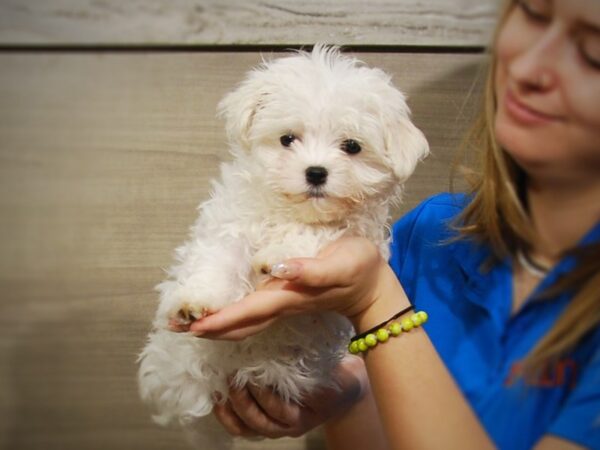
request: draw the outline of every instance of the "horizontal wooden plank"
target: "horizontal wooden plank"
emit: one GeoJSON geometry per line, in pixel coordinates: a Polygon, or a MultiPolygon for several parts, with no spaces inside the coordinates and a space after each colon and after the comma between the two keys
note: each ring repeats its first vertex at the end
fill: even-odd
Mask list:
{"type": "Polygon", "coordinates": [[[1,0],[0,5],[0,44],[9,45],[275,45],[311,44],[321,42],[349,45],[483,46],[487,44],[494,23],[499,0],[405,0],[401,1],[373,0],[368,2],[361,0],[311,0],[299,2],[292,0],[127,0],[1,0]]]}
{"type": "MultiPolygon", "coordinates": [[[[137,398],[135,358],[144,341],[157,300],[152,287],[164,278],[163,268],[172,262],[173,249],[185,239],[199,202],[207,198],[210,178],[218,175],[218,163],[228,158],[222,123],[215,118],[215,107],[222,95],[243,78],[244,72],[262,59],[258,53],[60,54],[0,54],[0,188],[0,417],[0,449],[186,449],[177,431],[155,427],[137,398]]],[[[404,204],[395,213],[396,217],[430,194],[447,189],[449,168],[459,139],[478,99],[468,96],[482,58],[478,55],[378,54],[358,54],[360,58],[393,74],[396,84],[408,93],[416,124],[428,135],[433,153],[409,181],[404,204]]],[[[305,448],[305,438],[238,446],[242,448],[305,448]]],[[[320,433],[311,435],[311,448],[324,448],[320,433]]]]}

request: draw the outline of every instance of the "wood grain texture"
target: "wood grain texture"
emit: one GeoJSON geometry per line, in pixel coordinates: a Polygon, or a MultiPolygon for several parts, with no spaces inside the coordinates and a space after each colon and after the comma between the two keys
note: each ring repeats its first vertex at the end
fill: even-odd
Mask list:
{"type": "Polygon", "coordinates": [[[482,46],[487,44],[495,19],[499,0],[427,0],[371,0],[309,0],[300,2],[292,0],[127,0],[0,0],[0,44],[69,45],[190,45],[294,45],[321,42],[349,45],[419,45],[442,46],[482,46]]]}
{"type": "MultiPolygon", "coordinates": [[[[218,164],[229,158],[224,142],[223,126],[214,115],[217,102],[262,56],[256,53],[0,54],[0,258],[0,418],[0,449],[26,449],[186,449],[179,433],[154,426],[137,396],[135,357],[143,345],[158,298],[152,288],[164,278],[163,268],[171,264],[174,247],[182,243],[196,215],[196,206],[209,195],[209,179],[218,175],[218,164]]],[[[432,146],[432,156],[420,166],[407,186],[405,202],[396,216],[433,193],[447,189],[450,162],[477,98],[467,96],[482,58],[476,55],[369,54],[357,56],[393,74],[396,84],[408,93],[416,124],[424,130],[432,146]]],[[[323,449],[319,432],[306,438],[241,445],[237,448],[323,449]]]]}

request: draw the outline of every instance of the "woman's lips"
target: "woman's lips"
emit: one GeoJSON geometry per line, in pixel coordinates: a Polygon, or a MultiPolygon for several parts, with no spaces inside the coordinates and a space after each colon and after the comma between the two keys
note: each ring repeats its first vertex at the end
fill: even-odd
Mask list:
{"type": "Polygon", "coordinates": [[[561,117],[545,113],[534,109],[521,102],[514,96],[510,90],[506,90],[504,105],[507,112],[513,119],[520,123],[527,125],[535,125],[558,121],[561,120],[561,117]]]}

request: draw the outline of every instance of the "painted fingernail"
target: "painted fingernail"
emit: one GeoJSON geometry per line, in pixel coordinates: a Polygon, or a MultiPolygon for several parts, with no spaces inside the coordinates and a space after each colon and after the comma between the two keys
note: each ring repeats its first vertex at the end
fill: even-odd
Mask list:
{"type": "Polygon", "coordinates": [[[276,278],[287,279],[293,278],[299,274],[300,268],[298,264],[290,263],[277,263],[272,266],[270,271],[270,275],[276,278]]]}

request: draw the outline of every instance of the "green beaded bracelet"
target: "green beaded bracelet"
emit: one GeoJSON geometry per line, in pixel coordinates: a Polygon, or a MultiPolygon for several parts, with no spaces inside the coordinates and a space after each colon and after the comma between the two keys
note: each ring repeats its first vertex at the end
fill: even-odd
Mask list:
{"type": "Polygon", "coordinates": [[[383,343],[389,340],[390,336],[394,337],[398,336],[403,332],[407,332],[427,322],[428,318],[428,314],[424,311],[419,311],[403,319],[400,322],[393,320],[412,309],[412,307],[409,307],[394,316],[390,319],[379,326],[367,331],[352,338],[347,350],[352,354],[357,354],[365,352],[369,349],[374,347],[379,343],[383,343]]]}

